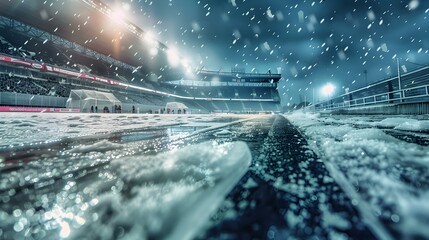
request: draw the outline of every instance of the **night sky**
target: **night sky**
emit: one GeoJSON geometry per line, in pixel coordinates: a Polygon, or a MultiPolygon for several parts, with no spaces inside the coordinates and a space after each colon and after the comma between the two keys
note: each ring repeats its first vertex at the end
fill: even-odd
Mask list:
{"type": "Polygon", "coordinates": [[[429,0],[419,0],[388,1],[380,0],[319,0],[315,1],[277,0],[131,0],[124,1],[105,0],[112,8],[125,10],[128,19],[146,31],[151,31],[155,38],[169,46],[176,48],[180,55],[192,62],[194,67],[204,67],[210,70],[230,71],[232,67],[245,68],[247,72],[267,73],[270,68],[273,73],[280,70],[283,78],[278,88],[284,105],[303,101],[305,96],[312,102],[314,88],[316,102],[325,98],[320,93],[320,88],[329,81],[336,86],[335,95],[344,93],[346,88],[352,90],[393,75],[397,73],[396,57],[400,58],[402,73],[429,63],[429,0]],[[367,71],[367,82],[365,77],[367,71]]]}

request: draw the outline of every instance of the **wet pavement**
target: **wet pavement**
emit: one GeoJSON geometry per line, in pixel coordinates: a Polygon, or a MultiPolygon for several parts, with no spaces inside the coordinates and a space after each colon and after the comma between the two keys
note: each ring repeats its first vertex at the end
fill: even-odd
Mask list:
{"type": "Polygon", "coordinates": [[[363,220],[353,202],[331,176],[325,165],[308,146],[307,142],[298,130],[281,115],[269,115],[244,119],[228,118],[213,120],[223,124],[213,129],[209,120],[194,126],[178,124],[170,126],[136,129],[63,140],[48,144],[19,146],[14,148],[3,148],[0,152],[0,199],[1,203],[0,220],[0,238],[8,239],[28,237],[36,239],[57,239],[62,230],[50,213],[56,210],[59,202],[64,209],[74,214],[74,222],[82,221],[81,210],[83,206],[91,205],[91,200],[104,193],[111,191],[125,191],[115,177],[109,164],[111,160],[128,156],[151,155],[211,140],[221,143],[235,141],[244,141],[249,146],[253,160],[249,170],[228,196],[197,238],[202,239],[281,239],[289,238],[304,239],[327,239],[345,237],[351,237],[357,239],[374,239],[373,232],[363,220]],[[80,147],[79,151],[75,151],[76,146],[100,144],[95,149],[80,147]],[[101,185],[96,191],[88,191],[88,187],[95,182],[101,185]]]}
{"type": "Polygon", "coordinates": [[[357,239],[374,239],[374,236],[363,221],[361,217],[354,207],[351,201],[330,176],[325,166],[312,151],[308,149],[306,141],[297,129],[293,126],[282,116],[278,116],[267,121],[259,123],[259,134],[254,142],[248,142],[254,157],[251,169],[228,197],[224,205],[212,219],[213,224],[201,238],[217,239],[221,238],[244,239],[330,239],[342,236],[347,236],[357,239]]]}

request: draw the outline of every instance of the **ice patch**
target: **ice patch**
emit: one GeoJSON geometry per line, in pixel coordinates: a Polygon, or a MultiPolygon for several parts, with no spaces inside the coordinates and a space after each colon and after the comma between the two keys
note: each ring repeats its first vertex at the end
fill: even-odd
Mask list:
{"type": "Polygon", "coordinates": [[[74,148],[66,152],[73,153],[83,153],[81,154],[92,152],[96,152],[94,151],[100,152],[104,152],[112,150],[120,149],[123,147],[119,144],[110,142],[111,141],[105,140],[101,140],[103,141],[100,141],[90,145],[81,145],[74,148]]]}
{"type": "Polygon", "coordinates": [[[326,227],[334,227],[339,229],[344,230],[350,229],[351,225],[351,224],[348,220],[344,218],[340,215],[329,211],[326,205],[320,205],[319,208],[320,209],[322,213],[323,225],[326,227]]]}
{"type": "MultiPolygon", "coordinates": [[[[132,129],[138,129],[150,127],[158,127],[178,125],[177,116],[171,115],[163,115],[161,120],[160,115],[146,116],[131,114],[125,114],[119,117],[114,114],[92,114],[66,113],[40,113],[36,115],[28,115],[28,113],[2,113],[1,116],[0,132],[2,132],[0,139],[0,148],[12,145],[24,145],[32,143],[50,142],[57,141],[64,138],[73,138],[97,134],[102,134],[119,131],[124,131],[132,129]],[[29,116],[32,116],[33,120],[29,121],[29,116]],[[157,116],[158,120],[152,119],[157,116]],[[139,119],[134,118],[139,117],[139,119]]],[[[180,122],[187,122],[190,115],[185,115],[180,122]]]]}
{"type": "MultiPolygon", "coordinates": [[[[408,131],[426,131],[429,127],[429,121],[425,121],[404,117],[389,118],[379,121],[379,116],[369,117],[350,118],[346,116],[334,116],[326,118],[311,114],[305,114],[301,112],[285,116],[294,124],[300,127],[306,136],[314,142],[322,156],[331,173],[337,172],[345,175],[343,177],[333,176],[346,190],[351,199],[361,199],[357,207],[365,217],[367,224],[371,225],[373,230],[380,238],[389,237],[388,231],[384,228],[394,229],[395,233],[400,239],[429,238],[429,232],[426,227],[429,222],[429,206],[426,202],[429,195],[429,186],[427,170],[429,166],[429,147],[406,142],[390,135],[378,127],[408,131]],[[375,128],[356,129],[356,125],[375,128]]],[[[335,218],[323,218],[324,222],[340,229],[346,229],[350,223],[336,216],[335,218]]]]}
{"type": "Polygon", "coordinates": [[[304,127],[313,125],[319,123],[319,120],[320,114],[316,113],[306,113],[302,111],[295,111],[295,112],[285,115],[286,118],[293,122],[298,122],[300,123],[296,125],[299,125],[300,127],[304,127]]]}
{"type": "Polygon", "coordinates": [[[379,129],[359,129],[357,130],[353,130],[344,135],[343,140],[346,141],[350,140],[351,141],[355,142],[361,140],[375,140],[387,142],[399,142],[399,140],[389,135],[388,135],[381,130],[379,129]]]}
{"type": "Polygon", "coordinates": [[[223,130],[222,130],[213,134],[214,136],[219,137],[224,137],[229,136],[233,133],[230,131],[225,129],[223,130]]]}
{"type": "Polygon", "coordinates": [[[242,142],[227,143],[220,145],[214,142],[208,142],[153,156],[126,157],[112,161],[111,166],[120,181],[124,183],[124,188],[119,192],[108,192],[98,197],[98,204],[87,213],[89,219],[97,216],[93,222],[89,222],[71,236],[75,239],[85,238],[112,239],[118,238],[133,239],[189,239],[193,237],[209,218],[210,214],[216,210],[226,196],[248,169],[251,161],[251,153],[246,143],[242,142]]]}
{"type": "Polygon", "coordinates": [[[243,184],[243,187],[247,189],[254,188],[258,186],[258,183],[253,180],[254,179],[250,177],[246,182],[246,183],[243,184]]]}
{"type": "Polygon", "coordinates": [[[393,129],[400,130],[408,131],[421,132],[429,132],[429,121],[419,121],[415,120],[417,121],[408,121],[398,125],[393,129]]]}
{"type": "Polygon", "coordinates": [[[378,127],[393,128],[394,128],[400,125],[408,123],[414,124],[419,121],[418,120],[406,118],[387,118],[383,120],[377,123],[378,122],[373,123],[378,127]]]}
{"type": "Polygon", "coordinates": [[[328,138],[338,139],[342,139],[345,135],[354,129],[353,127],[347,125],[343,126],[329,126],[323,125],[321,126],[312,126],[307,128],[306,133],[311,135],[313,136],[315,135],[317,139],[328,138]]]}

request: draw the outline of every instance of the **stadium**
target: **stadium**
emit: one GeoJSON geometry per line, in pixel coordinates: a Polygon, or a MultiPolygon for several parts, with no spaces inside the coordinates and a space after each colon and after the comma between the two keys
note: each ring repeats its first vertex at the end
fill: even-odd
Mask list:
{"type": "Polygon", "coordinates": [[[385,3],[381,1],[272,1],[268,3],[257,0],[236,1],[62,0],[1,0],[0,5],[0,239],[428,239],[429,208],[426,200],[429,195],[429,66],[421,63],[428,59],[427,23],[429,3],[416,0],[385,3]]]}
{"type": "Polygon", "coordinates": [[[107,107],[110,112],[115,112],[114,105],[121,106],[123,112],[132,112],[151,113],[171,112],[165,108],[168,102],[178,102],[188,109],[188,113],[219,113],[280,112],[280,99],[276,86],[282,75],[269,73],[265,74],[245,73],[244,69],[234,69],[230,72],[211,71],[204,69],[194,69],[164,44],[149,38],[144,31],[131,23],[115,18],[107,6],[100,1],[81,1],[56,4],[44,9],[43,4],[36,2],[19,4],[9,1],[2,4],[2,10],[11,9],[16,10],[2,12],[1,23],[1,104],[5,106],[37,107],[58,108],[62,111],[72,111],[89,112],[96,107],[101,110],[107,107]],[[60,22],[56,21],[46,24],[47,19],[62,8],[73,9],[84,9],[77,19],[72,11],[70,16],[61,15],[60,22]],[[115,21],[116,27],[103,29],[103,24],[115,21]],[[74,26],[83,26],[79,31],[74,31],[74,26]],[[43,9],[42,14],[31,9],[43,9]],[[27,13],[35,13],[31,17],[27,13]],[[96,20],[87,21],[91,18],[96,20]]]}

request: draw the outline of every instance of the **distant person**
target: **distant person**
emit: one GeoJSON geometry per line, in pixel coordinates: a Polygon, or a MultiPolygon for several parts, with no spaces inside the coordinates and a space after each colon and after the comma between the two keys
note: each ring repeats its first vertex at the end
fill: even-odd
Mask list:
{"type": "Polygon", "coordinates": [[[132,109],[132,113],[135,113],[135,106],[133,104],[132,109]]]}
{"type": "Polygon", "coordinates": [[[122,108],[121,105],[118,105],[118,113],[121,113],[122,112],[122,108]]]}
{"type": "Polygon", "coordinates": [[[91,106],[90,112],[93,113],[94,113],[94,106],[91,106]]]}
{"type": "Polygon", "coordinates": [[[98,106],[95,106],[95,112],[98,113],[98,106]]]}

